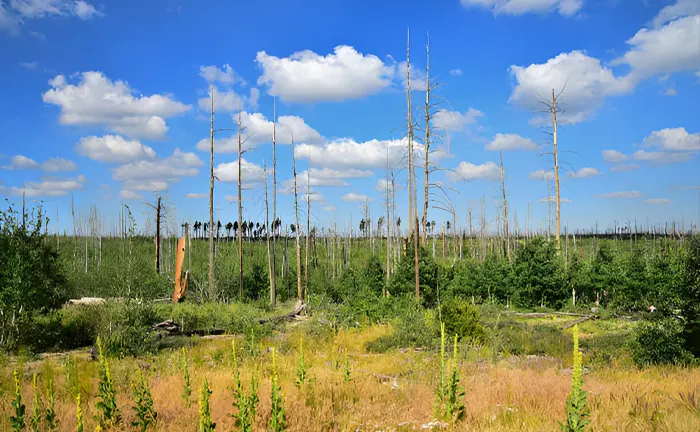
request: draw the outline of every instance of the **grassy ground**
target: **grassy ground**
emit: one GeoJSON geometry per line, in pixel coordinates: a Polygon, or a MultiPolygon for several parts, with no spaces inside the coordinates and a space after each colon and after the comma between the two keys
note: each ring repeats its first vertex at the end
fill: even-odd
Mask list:
{"type": "MultiPolygon", "coordinates": [[[[246,387],[253,372],[260,377],[259,398],[255,430],[266,430],[270,411],[271,346],[279,351],[279,370],[290,431],[338,430],[387,431],[428,429],[434,418],[434,394],[439,372],[439,360],[435,351],[394,349],[382,354],[367,352],[366,344],[392,331],[391,326],[373,326],[362,329],[330,331],[311,321],[290,324],[286,329],[260,341],[239,336],[235,338],[241,363],[241,377],[246,387]],[[294,385],[300,340],[303,336],[311,380],[299,388],[294,385]],[[344,381],[345,351],[349,358],[351,381],[344,381]]],[[[635,322],[624,320],[600,320],[581,323],[582,348],[587,369],[584,380],[591,412],[590,431],[700,431],[700,369],[668,368],[651,368],[640,371],[630,366],[623,351],[614,350],[635,322]]],[[[555,431],[564,415],[565,400],[570,389],[570,353],[563,348],[547,348],[548,354],[492,355],[489,343],[477,348],[464,343],[460,348],[459,367],[465,392],[466,418],[458,424],[438,426],[451,430],[507,431],[555,431]]],[[[122,430],[128,430],[133,418],[130,384],[139,370],[146,371],[158,416],[157,431],[194,431],[198,423],[197,396],[205,377],[212,387],[212,416],[219,430],[235,430],[231,390],[234,376],[230,337],[192,340],[188,352],[193,391],[191,407],[187,408],[181,396],[183,383],[180,349],[165,350],[148,358],[111,359],[110,363],[119,392],[118,401],[124,418],[122,430]]],[[[4,358],[1,373],[2,385],[0,431],[10,430],[9,419],[13,394],[10,374],[15,367],[23,370],[23,400],[30,414],[33,406],[31,375],[37,371],[45,388],[48,377],[53,376],[57,394],[56,408],[63,432],[75,430],[75,404],[67,378],[65,357],[49,357],[24,363],[21,358],[4,358]]],[[[84,351],[76,354],[86,430],[95,430],[95,396],[97,389],[97,365],[84,351]]],[[[530,329],[555,328],[570,338],[571,317],[506,317],[505,313],[498,321],[530,329]]],[[[546,340],[537,329],[530,335],[546,346],[560,344],[556,339],[546,340]]],[[[485,325],[492,325],[495,318],[487,313],[484,317],[485,325]]]]}

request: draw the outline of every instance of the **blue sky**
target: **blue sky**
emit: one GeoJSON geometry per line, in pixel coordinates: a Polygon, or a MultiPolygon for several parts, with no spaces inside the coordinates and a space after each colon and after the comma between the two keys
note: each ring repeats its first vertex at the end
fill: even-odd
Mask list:
{"type": "MultiPolygon", "coordinates": [[[[387,147],[396,177],[396,215],[406,219],[406,103],[405,86],[407,29],[411,31],[412,98],[418,127],[424,127],[426,43],[430,36],[430,74],[434,92],[432,161],[443,170],[433,172],[431,180],[447,187],[461,225],[466,225],[468,205],[472,204],[475,222],[484,196],[490,228],[496,229],[500,195],[499,151],[503,151],[509,207],[523,230],[529,202],[532,229],[544,228],[547,220],[547,179],[552,176],[549,118],[541,116],[537,99],[564,88],[559,100],[562,219],[571,229],[609,226],[618,221],[698,223],[700,208],[700,114],[700,4],[696,1],[489,0],[296,2],[0,0],[0,128],[4,132],[0,147],[0,194],[17,203],[24,191],[30,201],[41,200],[51,216],[58,211],[61,229],[69,229],[71,196],[82,213],[97,205],[107,228],[118,215],[121,201],[130,205],[141,225],[149,213],[145,204],[159,194],[171,204],[178,222],[208,218],[208,85],[215,85],[216,128],[235,129],[239,108],[247,139],[243,159],[244,219],[264,220],[264,164],[272,165],[271,135],[274,97],[277,101],[277,146],[278,213],[287,224],[293,221],[291,136],[295,139],[300,190],[305,191],[309,174],[313,224],[357,225],[367,202],[375,220],[384,213],[384,187],[387,147]]],[[[215,205],[222,221],[236,220],[236,131],[217,131],[215,205]]],[[[446,212],[431,207],[428,220],[452,219],[446,212]]],[[[422,203],[422,170],[418,172],[419,202],[422,203]]]]}

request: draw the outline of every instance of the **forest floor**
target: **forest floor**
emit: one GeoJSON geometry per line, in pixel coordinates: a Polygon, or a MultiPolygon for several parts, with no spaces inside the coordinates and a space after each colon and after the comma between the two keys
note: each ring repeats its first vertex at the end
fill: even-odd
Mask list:
{"type": "MultiPolygon", "coordinates": [[[[464,397],[465,415],[457,424],[438,421],[435,415],[435,392],[440,372],[439,350],[392,349],[384,353],[368,352],[366,344],[392,332],[390,325],[377,325],[359,329],[329,331],[319,328],[314,321],[292,322],[261,341],[238,335],[186,340],[192,391],[189,407],[182,396],[184,383],[181,348],[165,349],[152,356],[109,360],[117,391],[118,404],[123,418],[119,430],[137,430],[129,425],[135,419],[130,385],[140,373],[146,373],[159,419],[152,431],[197,431],[199,418],[198,399],[205,378],[212,389],[211,408],[216,430],[236,430],[232,413],[234,374],[232,344],[235,340],[241,380],[248,389],[252,375],[259,380],[255,430],[268,430],[271,402],[272,347],[276,348],[279,372],[289,431],[397,431],[422,430],[499,431],[557,431],[564,416],[566,399],[571,387],[570,352],[516,355],[504,353],[494,357],[488,343],[479,347],[465,343],[459,345],[459,370],[464,397]],[[302,338],[305,363],[309,378],[300,387],[295,386],[302,338]]],[[[618,344],[615,334],[628,331],[633,321],[614,319],[587,321],[580,324],[585,369],[583,380],[591,410],[589,431],[700,431],[700,368],[651,367],[640,371],[614,345],[618,344]],[[602,342],[586,345],[587,338],[602,342]]],[[[11,376],[13,368],[23,370],[22,398],[26,407],[28,425],[33,409],[34,394],[30,377],[37,372],[43,387],[41,402],[46,407],[46,384],[51,376],[56,390],[55,406],[61,431],[74,431],[76,427],[75,383],[79,382],[85,430],[95,430],[98,362],[90,360],[87,351],[77,351],[70,356],[52,355],[30,360],[17,357],[1,358],[0,431],[9,431],[14,395],[11,376]],[[76,358],[78,380],[71,364],[66,358],[76,358]]],[[[570,325],[577,317],[515,317],[526,328],[547,326],[558,329],[570,338],[570,325]]],[[[541,344],[550,343],[542,337],[541,344]]]]}

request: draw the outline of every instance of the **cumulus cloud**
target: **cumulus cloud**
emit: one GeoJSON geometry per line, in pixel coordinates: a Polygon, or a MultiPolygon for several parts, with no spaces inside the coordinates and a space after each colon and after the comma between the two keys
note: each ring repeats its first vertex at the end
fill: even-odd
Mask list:
{"type": "Polygon", "coordinates": [[[295,156],[300,159],[309,159],[326,167],[339,168],[379,169],[387,165],[387,145],[389,150],[389,162],[391,166],[397,166],[403,159],[406,153],[407,143],[406,139],[390,140],[372,140],[364,142],[358,142],[350,138],[341,138],[326,143],[321,146],[302,144],[295,147],[295,156]]]}
{"type": "Polygon", "coordinates": [[[653,165],[663,165],[675,163],[681,163],[686,162],[692,159],[695,153],[683,152],[672,152],[658,151],[660,152],[652,151],[639,150],[632,154],[633,159],[640,161],[645,161],[650,163],[653,165]]]}
{"type": "MultiPolygon", "coordinates": [[[[241,158],[241,180],[242,184],[260,183],[264,181],[265,177],[265,172],[261,166],[241,158]]],[[[235,161],[227,163],[222,163],[215,167],[214,174],[221,182],[238,182],[238,160],[235,161]]]]}
{"type": "Polygon", "coordinates": [[[658,28],[675,19],[681,17],[700,14],[700,3],[695,0],[679,0],[675,3],[667,6],[661,9],[652,21],[653,28],[658,28]]]}
{"type": "Polygon", "coordinates": [[[28,197],[57,196],[63,196],[69,193],[83,188],[86,179],[82,174],[74,178],[64,178],[66,179],[57,178],[45,179],[39,182],[26,182],[23,187],[17,187],[3,188],[8,195],[17,196],[24,195],[28,197]]]}
{"type": "Polygon", "coordinates": [[[353,193],[352,192],[343,196],[342,199],[343,201],[352,202],[364,202],[371,201],[373,200],[366,195],[353,193]]]}
{"type": "Polygon", "coordinates": [[[555,179],[555,175],[553,171],[552,171],[540,169],[540,170],[535,171],[528,174],[529,179],[538,180],[552,181],[555,179]]]}
{"type": "MultiPolygon", "coordinates": [[[[300,116],[279,116],[276,123],[275,134],[277,144],[290,144],[293,138],[296,143],[320,144],[324,141],[320,133],[308,125],[300,116]]],[[[273,122],[260,113],[241,112],[241,122],[244,128],[242,135],[242,149],[246,150],[254,148],[261,144],[271,142],[273,133],[273,122]]],[[[214,146],[217,153],[233,153],[238,151],[237,134],[230,137],[215,140],[214,146]]],[[[209,152],[210,142],[208,138],[204,138],[197,143],[197,150],[209,152]]]]}
{"type": "Polygon", "coordinates": [[[129,84],[123,81],[112,81],[100,72],[91,71],[80,74],[81,78],[77,85],[69,84],[65,76],[58,75],[49,81],[51,89],[42,94],[44,102],[61,107],[60,120],[61,124],[75,125],[103,126],[113,131],[132,137],[151,139],[162,139],[168,130],[164,119],[182,114],[192,108],[167,96],[157,94],[149,96],[134,96],[129,84]]]}
{"type": "Polygon", "coordinates": [[[452,68],[449,72],[450,75],[455,76],[461,76],[463,75],[463,71],[461,69],[457,68],[453,69],[452,68]]]}
{"type": "Polygon", "coordinates": [[[610,199],[621,199],[638,198],[642,196],[642,193],[638,191],[622,191],[620,192],[616,192],[606,193],[600,196],[603,198],[610,199]]]}
{"type": "Polygon", "coordinates": [[[237,73],[232,68],[229,64],[224,64],[221,69],[217,66],[213,65],[207,66],[200,66],[200,74],[208,83],[218,83],[230,85],[236,84],[238,83],[244,86],[247,85],[246,81],[237,73]]]}
{"type": "Polygon", "coordinates": [[[584,167],[577,171],[567,172],[567,176],[571,178],[583,179],[592,177],[597,176],[602,174],[598,169],[590,167],[584,167]]]}
{"type": "Polygon", "coordinates": [[[196,154],[188,152],[183,152],[176,148],[171,156],[165,159],[143,160],[135,161],[112,169],[112,176],[114,180],[122,182],[129,187],[124,189],[137,190],[158,191],[167,189],[169,182],[177,181],[183,177],[192,177],[198,175],[199,169],[203,164],[196,154]]]}
{"type": "Polygon", "coordinates": [[[501,178],[501,168],[493,162],[490,161],[483,164],[477,165],[463,161],[452,171],[448,172],[447,176],[452,182],[465,181],[470,181],[482,179],[484,180],[495,181],[501,178]]]}
{"type": "Polygon", "coordinates": [[[106,135],[101,137],[91,136],[81,138],[75,147],[75,151],[79,154],[100,162],[121,164],[141,160],[152,160],[156,158],[156,153],[152,148],[141,143],[137,140],[129,140],[117,135],[106,135]]]}
{"type": "Polygon", "coordinates": [[[635,164],[623,164],[625,163],[621,164],[613,165],[610,169],[611,172],[626,172],[636,170],[641,168],[639,165],[635,164]]]}
{"type": "Polygon", "coordinates": [[[652,198],[644,200],[644,204],[653,205],[665,205],[670,204],[671,200],[666,198],[652,198]]]}
{"type": "Polygon", "coordinates": [[[104,15],[103,13],[96,10],[93,5],[83,0],[9,0],[8,2],[0,1],[0,30],[4,30],[12,34],[18,33],[20,24],[26,21],[40,19],[50,17],[78,17],[79,19],[86,20],[104,15]]]}
{"type": "MultiPolygon", "coordinates": [[[[311,169],[297,174],[297,185],[299,189],[306,188],[308,182],[309,187],[340,186],[349,186],[347,179],[368,177],[372,176],[372,172],[367,170],[361,170],[350,168],[346,169],[316,168],[311,169]]],[[[294,179],[290,178],[284,182],[281,189],[282,193],[293,193],[294,179]]]]}
{"type": "Polygon", "coordinates": [[[340,101],[361,98],[378,92],[391,85],[395,70],[394,66],[386,64],[376,56],[360,53],[350,46],[337,46],[333,53],[323,56],[308,50],[293,53],[288,57],[278,57],[270,55],[263,51],[257,53],[256,62],[262,70],[262,74],[257,81],[258,85],[266,85],[269,95],[278,96],[286,102],[303,102],[340,101]]]}
{"type": "Polygon", "coordinates": [[[337,207],[331,206],[333,205],[323,206],[323,210],[326,211],[330,212],[338,210],[335,208],[337,207]]]}
{"type": "Polygon", "coordinates": [[[510,67],[510,73],[516,83],[508,102],[532,111],[541,110],[543,106],[538,100],[551,101],[551,92],[553,88],[558,92],[564,89],[559,101],[560,108],[564,110],[559,117],[560,121],[567,123],[578,123],[592,117],[595,112],[603,103],[605,97],[628,92],[634,87],[632,82],[628,79],[615,77],[611,69],[602,66],[599,59],[587,56],[584,51],[573,51],[569,53],[562,53],[543,64],[532,64],[526,67],[514,65],[510,67]]]}
{"type": "Polygon", "coordinates": [[[680,151],[700,151],[700,133],[690,134],[682,127],[676,128],[666,128],[659,131],[653,131],[650,136],[644,138],[643,143],[646,147],[655,147],[663,150],[680,151]]]}
{"type": "MultiPolygon", "coordinates": [[[[556,197],[554,196],[548,196],[550,197],[545,197],[540,199],[540,202],[556,202],[556,197]]],[[[569,199],[565,198],[560,198],[560,203],[569,203],[573,202],[569,199]]]]}
{"type": "Polygon", "coordinates": [[[75,163],[69,160],[61,158],[51,158],[40,164],[30,158],[21,155],[17,155],[12,157],[10,165],[4,166],[0,168],[11,170],[22,170],[39,169],[45,172],[52,172],[50,173],[65,171],[76,171],[77,167],[75,163]]]}
{"type": "Polygon", "coordinates": [[[143,196],[135,192],[128,190],[121,190],[120,193],[120,197],[125,200],[130,200],[141,199],[142,197],[143,196]]]}
{"type": "Polygon", "coordinates": [[[451,111],[444,109],[442,109],[436,112],[433,117],[433,128],[449,131],[463,131],[467,125],[475,124],[478,120],[478,118],[484,115],[481,111],[470,107],[464,114],[458,111],[451,111]]]}
{"type": "Polygon", "coordinates": [[[521,15],[530,13],[537,14],[546,14],[556,10],[561,15],[569,17],[573,16],[583,7],[583,0],[460,0],[461,5],[466,8],[477,8],[486,9],[492,11],[494,15],[521,15]]]}
{"type": "Polygon", "coordinates": [[[538,148],[537,144],[533,141],[531,139],[522,137],[517,134],[504,134],[498,133],[491,141],[485,145],[486,150],[496,151],[521,150],[534,150],[538,148]]]}
{"type": "Polygon", "coordinates": [[[602,150],[602,156],[603,160],[610,163],[618,163],[623,162],[629,159],[629,156],[622,153],[616,150],[602,150]]]}
{"type": "Polygon", "coordinates": [[[186,198],[191,199],[199,199],[204,198],[208,195],[205,193],[188,193],[187,195],[186,193],[186,198]]]}

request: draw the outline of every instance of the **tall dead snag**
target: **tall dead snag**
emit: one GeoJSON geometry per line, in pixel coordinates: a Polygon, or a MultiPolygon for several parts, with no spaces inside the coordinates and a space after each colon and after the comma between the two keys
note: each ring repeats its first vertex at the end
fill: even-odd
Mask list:
{"type": "Polygon", "coordinates": [[[306,214],[307,212],[306,227],[306,232],[305,255],[305,267],[304,271],[305,275],[304,297],[308,299],[309,271],[309,259],[310,237],[310,202],[311,198],[310,181],[311,157],[309,152],[309,165],[307,171],[307,192],[306,197],[307,205],[306,214]]]}
{"type": "MultiPolygon", "coordinates": [[[[242,132],[241,109],[239,109],[237,123],[237,145],[238,155],[237,178],[238,217],[238,225],[243,228],[242,213],[242,180],[241,175],[242,169],[242,132]]],[[[243,252],[242,233],[243,229],[239,228],[238,233],[238,244],[239,266],[239,300],[243,300],[243,252]]]]}
{"type": "Polygon", "coordinates": [[[216,289],[214,283],[214,239],[213,235],[214,217],[214,140],[214,87],[212,84],[210,87],[210,179],[209,202],[209,266],[208,270],[209,288],[209,296],[212,301],[216,299],[216,289]]]}
{"type": "MultiPolygon", "coordinates": [[[[273,234],[273,254],[271,276],[271,285],[274,291],[275,290],[276,280],[276,266],[277,262],[276,257],[276,242],[277,236],[275,232],[277,225],[276,200],[277,183],[276,178],[276,97],[273,100],[273,132],[272,136],[273,158],[273,220],[272,224],[273,234]]],[[[275,307],[275,300],[273,299],[271,293],[272,306],[275,307]]]]}
{"type": "Polygon", "coordinates": [[[413,195],[413,179],[414,175],[413,168],[413,121],[412,117],[410,75],[410,30],[408,28],[407,39],[406,81],[407,101],[407,124],[408,156],[407,154],[408,170],[407,174],[408,178],[407,182],[409,205],[409,226],[407,235],[410,236],[413,231],[414,208],[413,195]]]}
{"type": "Polygon", "coordinates": [[[555,177],[555,202],[556,210],[555,208],[556,228],[555,230],[556,242],[557,251],[561,251],[560,227],[561,223],[560,216],[560,195],[559,172],[558,158],[557,139],[557,99],[555,95],[554,89],[552,89],[552,95],[551,110],[553,122],[553,153],[555,177]]]}
{"type": "Polygon", "coordinates": [[[161,222],[161,215],[162,207],[161,202],[162,198],[159,196],[157,196],[157,200],[155,206],[149,203],[146,204],[155,211],[155,223],[156,227],[155,232],[155,272],[160,274],[160,244],[161,222]]]}
{"type": "Polygon", "coordinates": [[[502,192],[503,200],[503,213],[504,225],[505,247],[505,253],[507,258],[510,259],[510,246],[509,229],[508,208],[506,192],[505,183],[505,169],[504,171],[502,152],[500,152],[501,183],[502,192]]]}
{"type": "Polygon", "coordinates": [[[267,249],[268,266],[270,283],[270,303],[273,308],[276,306],[276,290],[274,273],[273,258],[270,245],[270,232],[269,209],[268,193],[267,172],[265,162],[263,167],[265,174],[265,225],[267,249]]]}
{"type": "Polygon", "coordinates": [[[427,231],[426,226],[428,222],[429,190],[429,164],[430,138],[430,121],[431,117],[430,112],[430,100],[431,90],[430,73],[429,75],[430,67],[429,34],[426,49],[426,90],[425,113],[425,134],[424,149],[425,153],[424,170],[424,201],[422,223],[422,244],[425,245],[426,241],[426,235],[427,231]]]}
{"type": "Polygon", "coordinates": [[[299,238],[299,225],[298,202],[297,172],[296,167],[295,145],[293,137],[292,136],[293,162],[294,192],[295,219],[296,233],[295,237],[296,245],[297,281],[297,292],[299,301],[303,301],[302,293],[301,270],[301,252],[299,238]]]}
{"type": "MultiPolygon", "coordinates": [[[[386,175],[386,184],[385,191],[386,195],[385,199],[386,207],[386,279],[388,284],[390,277],[391,269],[390,271],[391,263],[391,237],[390,228],[392,224],[390,217],[390,205],[389,198],[390,200],[389,181],[389,145],[387,142],[387,152],[386,175]]],[[[383,296],[386,296],[386,286],[382,289],[383,296]]]]}

